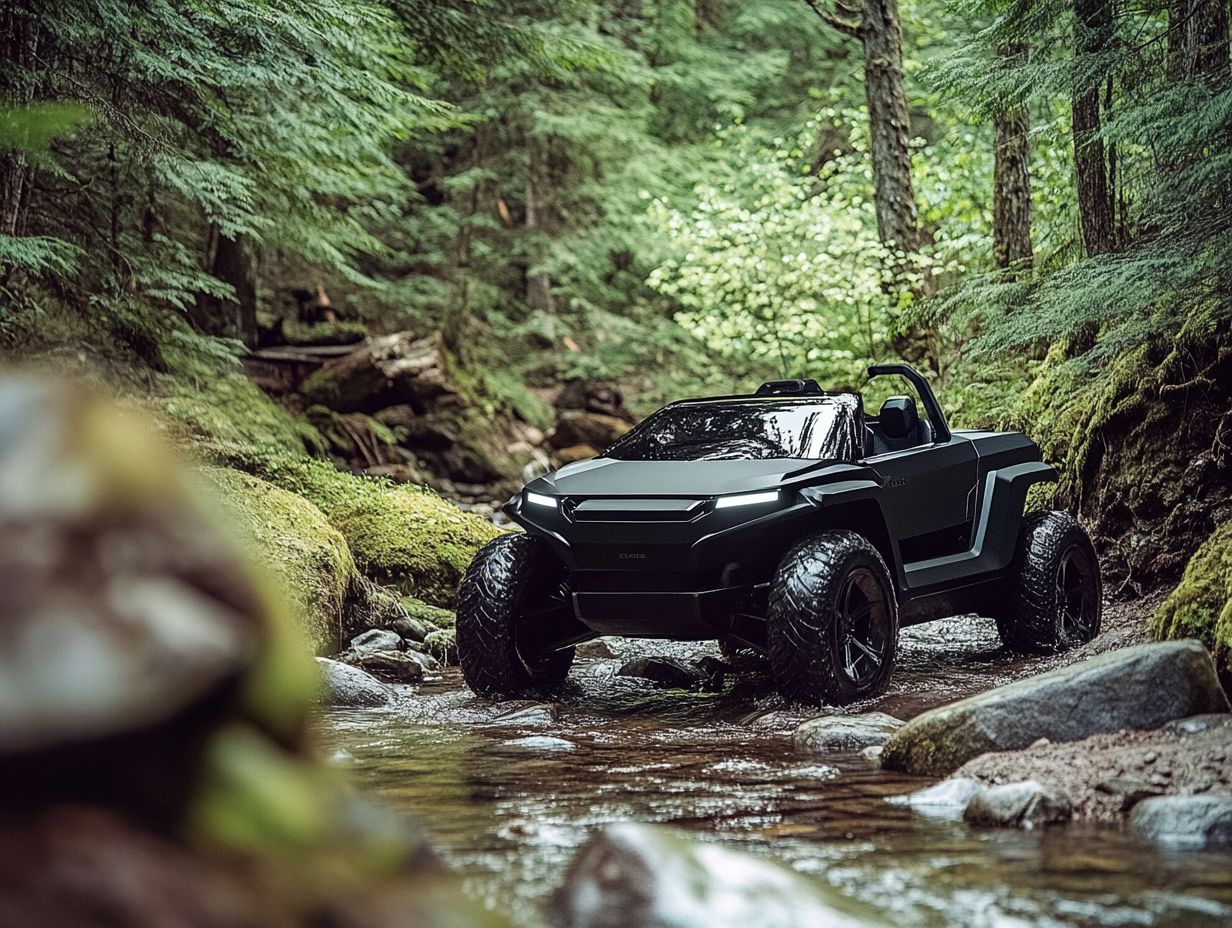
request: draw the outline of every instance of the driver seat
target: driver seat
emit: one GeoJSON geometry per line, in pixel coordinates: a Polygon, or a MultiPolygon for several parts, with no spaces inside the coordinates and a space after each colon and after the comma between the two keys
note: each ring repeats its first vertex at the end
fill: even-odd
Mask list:
{"type": "Polygon", "coordinates": [[[932,443],[934,435],[931,423],[926,419],[920,419],[914,399],[907,396],[893,396],[884,402],[875,421],[867,429],[868,455],[874,455],[911,448],[920,445],[932,443]]]}

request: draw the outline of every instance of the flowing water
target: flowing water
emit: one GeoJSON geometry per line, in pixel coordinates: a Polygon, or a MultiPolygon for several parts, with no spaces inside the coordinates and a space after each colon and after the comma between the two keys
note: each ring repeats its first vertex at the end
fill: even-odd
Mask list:
{"type": "MultiPolygon", "coordinates": [[[[1035,832],[971,830],[960,822],[926,818],[886,799],[930,783],[875,769],[859,755],[797,756],[790,733],[810,713],[785,707],[755,674],[736,678],[721,695],[657,689],[646,681],[615,676],[623,659],[644,654],[697,656],[709,647],[655,642],[613,642],[616,658],[578,660],[571,692],[556,705],[556,720],[503,718],[524,704],[489,704],[471,696],[453,670],[409,693],[397,709],[329,712],[319,722],[322,737],[337,762],[351,768],[359,786],[420,819],[446,860],[463,875],[466,891],[525,925],[537,925],[543,902],[558,884],[574,851],[592,829],[616,821],[661,822],[786,862],[879,908],[897,926],[1185,926],[1232,926],[1232,854],[1159,851],[1110,826],[1077,825],[1035,832]]],[[[846,711],[877,709],[902,717],[1046,668],[1046,662],[1014,659],[999,648],[995,630],[985,620],[957,619],[905,631],[896,680],[886,697],[846,711]]]]}

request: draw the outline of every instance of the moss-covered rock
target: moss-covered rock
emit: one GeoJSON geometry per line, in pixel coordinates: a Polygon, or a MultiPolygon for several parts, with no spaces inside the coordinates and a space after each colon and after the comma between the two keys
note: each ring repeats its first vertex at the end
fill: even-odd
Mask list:
{"type": "Polygon", "coordinates": [[[1196,638],[1204,641],[1214,654],[1226,685],[1232,675],[1232,521],[1218,527],[1191,559],[1179,584],[1157,610],[1151,621],[1151,630],[1157,638],[1196,638]]]}
{"type": "Polygon", "coordinates": [[[453,629],[455,621],[455,615],[452,611],[428,604],[412,596],[404,596],[401,601],[402,606],[411,618],[424,623],[431,628],[440,629],[453,629]]]}
{"type": "Polygon", "coordinates": [[[287,344],[299,346],[346,345],[362,342],[368,335],[368,328],[363,322],[352,320],[325,321],[312,324],[306,324],[293,319],[283,320],[281,331],[287,344]]]}
{"type": "Polygon", "coordinates": [[[273,570],[285,593],[295,605],[307,640],[315,654],[334,653],[349,630],[346,612],[359,579],[354,560],[343,535],[332,526],[320,510],[305,499],[261,479],[229,468],[207,467],[203,473],[217,487],[227,511],[248,536],[256,558],[273,570]]]}
{"type": "Polygon", "coordinates": [[[499,530],[481,517],[463,511],[426,488],[393,484],[385,480],[346,474],[324,461],[275,455],[234,454],[224,461],[311,501],[343,535],[362,574],[434,606],[451,608],[456,600],[457,585],[478,548],[499,534],[499,530]]]}

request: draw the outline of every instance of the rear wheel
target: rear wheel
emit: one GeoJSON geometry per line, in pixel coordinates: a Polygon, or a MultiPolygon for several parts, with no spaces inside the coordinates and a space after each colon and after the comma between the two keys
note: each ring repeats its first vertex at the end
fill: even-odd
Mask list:
{"type": "Polygon", "coordinates": [[[456,625],[459,662],[467,685],[478,695],[490,698],[511,698],[556,690],[565,681],[574,657],[574,647],[544,651],[533,648],[533,626],[568,605],[568,575],[565,567],[542,539],[520,533],[504,535],[490,542],[480,550],[468,568],[460,586],[456,625]]]}
{"type": "Polygon", "coordinates": [[[1002,642],[1013,650],[1029,653],[1050,653],[1064,650],[1091,640],[1099,633],[1101,623],[1102,585],[1098,560],[1091,540],[1079,522],[1066,512],[1050,511],[1027,514],[1022,521],[1009,601],[996,617],[1002,642]]]}
{"type": "Polygon", "coordinates": [[[815,534],[791,549],[783,558],[771,585],[767,626],[769,657],[777,689],[789,700],[814,705],[843,705],[883,693],[892,675],[896,657],[898,618],[894,588],[884,561],[873,545],[861,535],[843,530],[815,534]]]}

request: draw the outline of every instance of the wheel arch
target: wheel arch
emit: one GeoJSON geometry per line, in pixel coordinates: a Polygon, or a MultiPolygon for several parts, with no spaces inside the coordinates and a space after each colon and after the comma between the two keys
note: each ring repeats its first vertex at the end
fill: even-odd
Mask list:
{"type": "Polygon", "coordinates": [[[879,500],[880,487],[875,482],[862,480],[805,489],[800,493],[819,509],[816,525],[817,530],[849,530],[866,537],[881,556],[889,570],[898,594],[901,595],[905,580],[897,546],[894,542],[879,500]]]}

